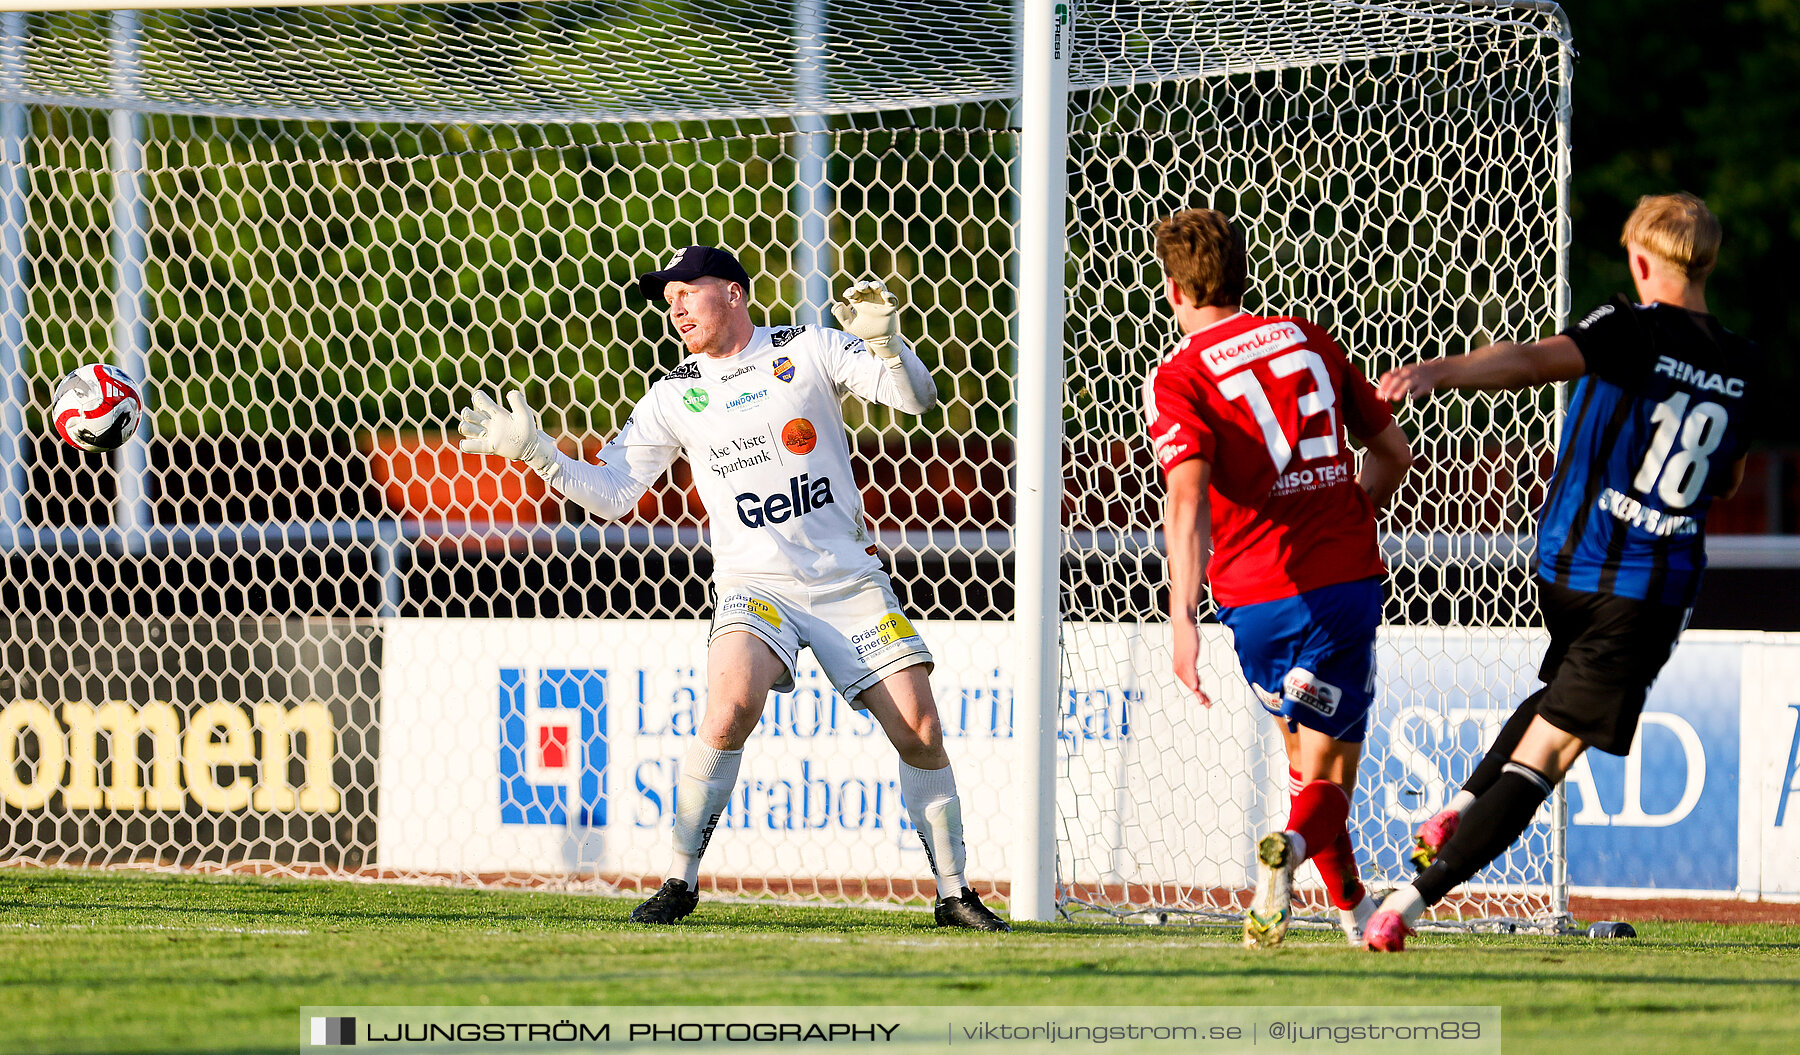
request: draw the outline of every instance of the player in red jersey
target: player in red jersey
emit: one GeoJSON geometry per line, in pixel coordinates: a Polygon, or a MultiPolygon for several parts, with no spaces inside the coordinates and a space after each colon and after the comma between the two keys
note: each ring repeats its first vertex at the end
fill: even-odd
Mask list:
{"type": "Polygon", "coordinates": [[[1202,580],[1208,580],[1222,621],[1232,630],[1243,673],[1282,729],[1289,765],[1291,807],[1287,828],[1258,840],[1259,880],[1245,924],[1246,946],[1279,945],[1289,927],[1292,872],[1302,861],[1315,860],[1351,945],[1358,945],[1374,905],[1363,889],[1346,825],[1373,692],[1373,651],[1383,603],[1383,576],[1374,518],[1396,491],[1413,461],[1408,441],[1383,401],[1324,330],[1300,318],[1251,316],[1240,308],[1247,270],[1245,243],[1221,212],[1190,208],[1164,221],[1156,231],[1156,250],[1165,270],[1165,293],[1185,338],[1148,377],[1144,393],[1151,440],[1167,483],[1166,529],[1175,674],[1203,706],[1212,703],[1199,684],[1197,623],[1202,580]],[[1346,442],[1346,430],[1368,449],[1360,471],[1346,442]]]}

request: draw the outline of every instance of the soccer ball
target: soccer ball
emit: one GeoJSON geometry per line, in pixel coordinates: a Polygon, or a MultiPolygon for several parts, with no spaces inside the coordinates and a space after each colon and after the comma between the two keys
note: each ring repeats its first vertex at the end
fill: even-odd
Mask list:
{"type": "Polygon", "coordinates": [[[110,451],[123,445],[136,431],[142,415],[142,399],[133,381],[122,371],[107,364],[85,364],[67,375],[58,383],[53,396],[53,420],[56,430],[64,441],[80,450],[91,452],[110,451]]]}

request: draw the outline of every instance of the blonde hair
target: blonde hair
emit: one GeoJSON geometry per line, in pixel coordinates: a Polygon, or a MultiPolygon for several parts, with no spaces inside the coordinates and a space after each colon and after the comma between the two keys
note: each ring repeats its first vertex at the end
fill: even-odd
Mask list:
{"type": "Polygon", "coordinates": [[[1236,306],[1241,302],[1246,282],[1247,256],[1243,239],[1223,213],[1211,209],[1195,208],[1181,211],[1161,221],[1155,230],[1155,252],[1166,273],[1198,306],[1236,306]]]}
{"type": "Polygon", "coordinates": [[[1640,198],[1624,226],[1620,241],[1622,246],[1636,245],[1683,273],[1690,282],[1702,282],[1714,267],[1722,237],[1720,224],[1699,197],[1684,192],[1664,195],[1646,195],[1640,198]]]}

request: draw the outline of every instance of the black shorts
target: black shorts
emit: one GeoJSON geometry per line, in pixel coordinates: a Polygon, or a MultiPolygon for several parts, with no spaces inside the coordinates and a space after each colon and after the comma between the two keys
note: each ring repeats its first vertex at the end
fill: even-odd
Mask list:
{"type": "Polygon", "coordinates": [[[1602,593],[1577,591],[1538,579],[1540,606],[1551,640],[1538,674],[1547,687],[1539,702],[1538,714],[1557,728],[1608,754],[1625,755],[1630,749],[1649,688],[1671,654],[1691,610],[1602,593]]]}

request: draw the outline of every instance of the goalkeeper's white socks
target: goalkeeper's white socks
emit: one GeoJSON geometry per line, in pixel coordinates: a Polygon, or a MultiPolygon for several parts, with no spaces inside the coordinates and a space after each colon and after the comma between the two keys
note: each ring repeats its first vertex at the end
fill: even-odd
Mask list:
{"type": "Polygon", "coordinates": [[[960,896],[965,885],[965,850],[959,799],[952,770],[949,766],[936,770],[923,770],[912,767],[902,760],[899,764],[899,785],[911,819],[924,845],[937,884],[939,898],[960,896]]]}
{"type": "Polygon", "coordinates": [[[677,799],[670,866],[665,878],[682,878],[691,890],[697,890],[700,860],[735,787],[743,752],[718,750],[697,740],[688,748],[677,785],[677,799]]]}

